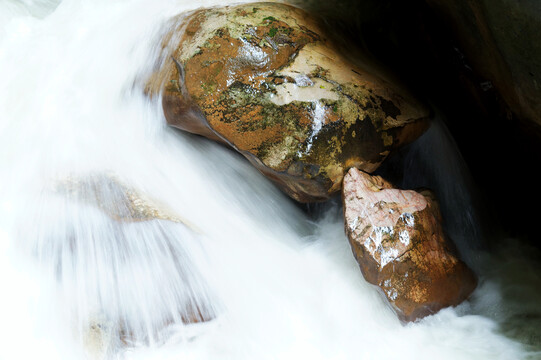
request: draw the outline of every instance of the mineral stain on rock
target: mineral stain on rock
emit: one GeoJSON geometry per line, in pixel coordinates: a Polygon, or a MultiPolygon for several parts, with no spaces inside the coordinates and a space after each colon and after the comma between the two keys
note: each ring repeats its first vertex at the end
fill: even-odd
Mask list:
{"type": "Polygon", "coordinates": [[[296,200],[304,202],[325,200],[340,189],[345,171],[352,165],[370,173],[375,170],[394,147],[414,139],[424,131],[429,113],[426,107],[411,99],[410,95],[349,62],[337,52],[314,17],[295,7],[276,3],[256,3],[200,10],[177,17],[176,24],[164,41],[165,61],[146,85],[149,95],[161,93],[165,117],[169,125],[225,143],[240,152],[263,173],[272,179],[288,194],[296,200]]]}

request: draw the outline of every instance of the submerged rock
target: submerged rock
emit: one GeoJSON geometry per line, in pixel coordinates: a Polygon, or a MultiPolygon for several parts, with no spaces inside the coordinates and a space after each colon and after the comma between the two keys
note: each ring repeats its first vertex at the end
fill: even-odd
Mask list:
{"type": "Polygon", "coordinates": [[[346,232],[354,254],[367,281],[379,286],[402,320],[411,321],[436,312],[442,308],[457,305],[468,297],[476,286],[476,278],[470,269],[456,257],[442,230],[439,208],[431,192],[393,189],[390,183],[377,176],[371,176],[352,167],[345,176],[343,187],[343,200],[346,232]]]}
{"type": "Polygon", "coordinates": [[[106,359],[109,352],[115,345],[114,323],[101,318],[92,319],[87,326],[83,329],[82,340],[84,348],[88,356],[93,359],[106,359]]]}
{"type": "Polygon", "coordinates": [[[72,268],[73,264],[85,263],[84,272],[89,273],[91,279],[99,278],[100,272],[108,274],[107,281],[87,285],[85,290],[92,294],[86,301],[99,304],[94,306],[99,308],[104,298],[108,299],[108,305],[120,303],[128,304],[131,295],[139,293],[130,287],[146,286],[153,293],[142,302],[155,301],[158,308],[162,303],[159,299],[175,293],[176,309],[152,309],[158,318],[144,325],[156,333],[147,333],[125,317],[107,309],[88,318],[81,318],[82,341],[86,352],[94,359],[108,358],[108,352],[112,349],[148,341],[149,334],[158,338],[170,328],[208,322],[215,318],[215,312],[202,287],[201,279],[192,279],[197,270],[187,254],[181,251],[177,243],[188,240],[181,235],[200,233],[195,226],[180,217],[164,205],[146,196],[142,192],[109,173],[95,173],[75,176],[67,176],[52,184],[52,192],[66,200],[66,210],[71,213],[81,205],[99,210],[109,220],[101,224],[111,232],[106,235],[98,231],[89,233],[73,231],[55,233],[55,237],[65,237],[66,241],[45,241],[51,249],[55,249],[51,253],[71,252],[70,257],[48,258],[59,280],[79,275],[82,283],[93,283],[84,275],[76,273],[81,270],[72,268]],[[190,231],[183,232],[168,231],[168,226],[179,226],[190,231]],[[156,268],[152,270],[142,258],[146,257],[156,268]],[[165,274],[167,279],[163,285],[154,285],[161,282],[165,274]],[[177,223],[166,225],[155,221],[164,221],[177,223]],[[111,283],[116,294],[111,294],[111,283]],[[147,226],[142,227],[144,222],[148,222],[147,226]],[[139,236],[147,241],[140,241],[139,236]]]}
{"type": "Polygon", "coordinates": [[[345,170],[354,166],[370,173],[377,168],[393,148],[416,138],[425,130],[429,112],[425,106],[413,100],[408,93],[356,66],[339,54],[314,18],[298,8],[279,3],[256,3],[200,10],[177,19],[177,25],[164,41],[171,47],[171,56],[164,58],[159,70],[147,83],[147,93],[154,94],[161,92],[165,116],[169,125],[227,144],[241,153],[264,174],[273,180],[294,199],[304,202],[325,200],[340,189],[345,170]]]}
{"type": "Polygon", "coordinates": [[[68,177],[55,183],[55,192],[66,195],[70,200],[78,201],[96,207],[112,219],[119,222],[135,222],[155,220],[165,220],[183,224],[193,230],[195,229],[193,225],[175,215],[163,205],[151,200],[135,189],[123,183],[113,175],[103,173],[77,177],[68,177]]]}

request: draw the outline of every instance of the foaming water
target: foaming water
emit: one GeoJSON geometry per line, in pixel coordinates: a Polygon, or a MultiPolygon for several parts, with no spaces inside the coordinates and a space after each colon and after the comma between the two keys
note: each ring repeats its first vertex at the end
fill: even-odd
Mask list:
{"type": "Polygon", "coordinates": [[[211,142],[166,128],[159,104],[145,98],[140,85],[158,57],[160,35],[169,19],[177,13],[205,5],[223,5],[223,1],[71,1],[59,3],[3,3],[0,7],[0,245],[0,278],[2,282],[0,341],[0,359],[104,359],[300,359],[520,359],[535,356],[535,339],[525,345],[510,339],[514,335],[502,330],[498,320],[512,318],[503,295],[501,274],[488,274],[472,301],[407,326],[401,325],[376,289],[364,281],[345,238],[340,208],[331,202],[317,221],[309,218],[241,157],[211,142]]]}

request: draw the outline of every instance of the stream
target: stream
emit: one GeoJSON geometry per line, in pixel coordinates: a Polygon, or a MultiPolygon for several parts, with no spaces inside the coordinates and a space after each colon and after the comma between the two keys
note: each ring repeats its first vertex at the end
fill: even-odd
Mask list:
{"type": "Polygon", "coordinates": [[[448,229],[464,259],[479,275],[479,286],[468,301],[411,324],[402,325],[376,288],[364,281],[344,233],[341,205],[337,198],[307,211],[296,205],[238,154],[208,140],[166,127],[159,99],[149,100],[143,92],[143,83],[153,69],[167,21],[176,14],[202,6],[224,5],[224,1],[150,0],[64,0],[26,1],[2,0],[0,10],[0,359],[314,359],[442,359],[541,359],[541,253],[515,239],[486,239],[494,243],[487,251],[475,217],[475,198],[460,156],[441,120],[435,122],[427,133],[409,148],[395,165],[403,172],[402,187],[434,187],[441,201],[448,229]],[[142,210],[137,221],[129,221],[134,196],[142,210]],[[142,213],[159,211],[143,204],[148,200],[164,213],[149,219],[142,213]],[[195,315],[198,321],[185,321],[195,315]]]}

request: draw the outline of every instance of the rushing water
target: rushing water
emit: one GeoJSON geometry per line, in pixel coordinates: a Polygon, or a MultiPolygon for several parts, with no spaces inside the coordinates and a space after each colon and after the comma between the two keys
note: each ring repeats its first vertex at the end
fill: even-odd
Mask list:
{"type": "Polygon", "coordinates": [[[440,173],[438,168],[455,169],[460,160],[441,128],[435,127],[410,150],[404,162],[411,171],[416,163],[422,177],[405,174],[404,183],[412,186],[431,185],[439,188],[462,253],[480,274],[480,286],[469,301],[413,324],[401,325],[375,288],[363,280],[344,234],[340,207],[331,201],[315,220],[306,215],[239,156],[211,142],[166,128],[159,104],[145,98],[140,85],[157,58],[163,26],[174,14],[203,5],[224,4],[218,1],[125,0],[121,1],[50,0],[41,2],[4,0],[0,8],[0,359],[293,359],[540,359],[541,281],[534,251],[511,242],[490,254],[479,251],[471,207],[471,198],[459,184],[465,184],[463,170],[440,173]],[[152,220],[129,211],[132,194],[152,200],[169,213],[152,220]],[[186,321],[195,315],[201,322],[186,321]]]}

